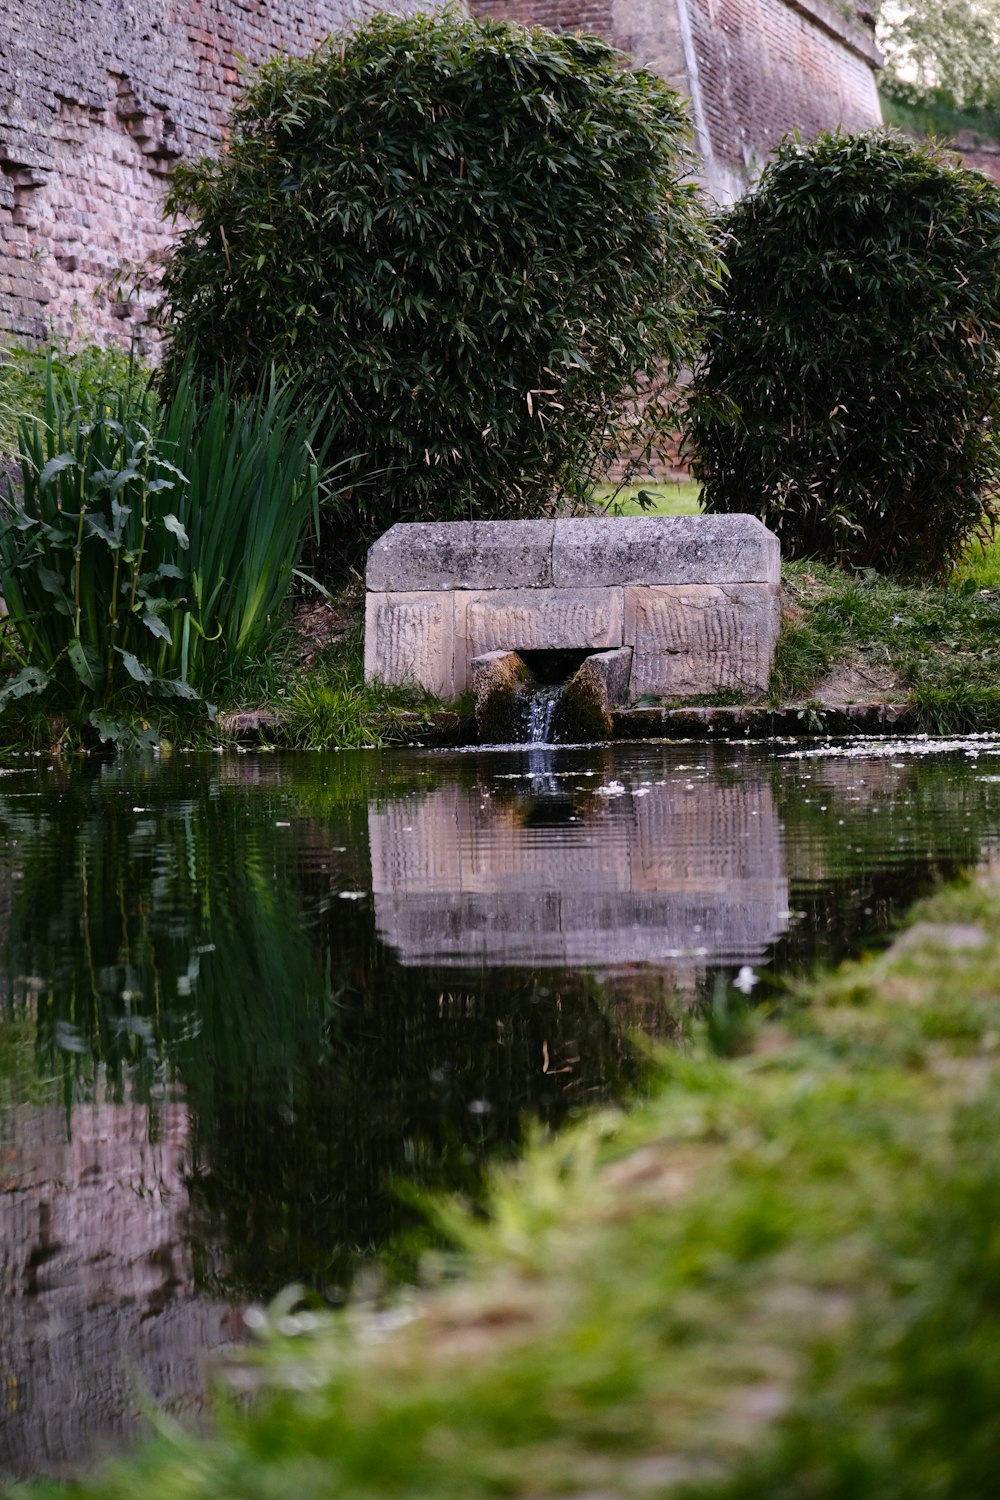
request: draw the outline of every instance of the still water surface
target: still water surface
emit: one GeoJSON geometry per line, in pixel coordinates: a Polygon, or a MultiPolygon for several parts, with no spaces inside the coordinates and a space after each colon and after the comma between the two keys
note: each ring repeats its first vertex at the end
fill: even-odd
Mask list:
{"type": "Polygon", "coordinates": [[[592,1102],[618,1098],[639,1080],[629,1037],[638,1029],[675,1039],[691,1015],[743,993],[774,995],[783,976],[876,943],[935,880],[991,856],[1000,840],[1000,744],[869,741],[864,748],[658,744],[497,752],[188,757],[71,770],[28,761],[0,767],[0,1477],[61,1470],[129,1437],[139,1391],[178,1415],[199,1410],[205,1355],[242,1335],[242,1308],[298,1280],[335,1300],[359,1267],[410,1223],[397,1184],[475,1189],[486,1159],[515,1149],[526,1116],[555,1124],[592,1102]]]}

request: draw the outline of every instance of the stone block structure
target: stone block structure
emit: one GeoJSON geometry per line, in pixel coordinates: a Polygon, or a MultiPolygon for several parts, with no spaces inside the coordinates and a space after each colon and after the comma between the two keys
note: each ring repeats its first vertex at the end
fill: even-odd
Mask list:
{"type": "Polygon", "coordinates": [[[780,557],[778,540],[756,517],[733,516],[397,524],[372,546],[367,562],[365,674],[395,684],[412,683],[447,702],[470,687],[472,660],[496,651],[632,651],[628,695],[682,699],[727,688],[752,691],[766,688],[779,622],[778,588],[780,557]]]}

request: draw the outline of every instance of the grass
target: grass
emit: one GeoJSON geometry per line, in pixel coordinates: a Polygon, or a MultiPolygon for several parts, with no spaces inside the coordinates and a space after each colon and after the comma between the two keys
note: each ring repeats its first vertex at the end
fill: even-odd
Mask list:
{"type": "Polygon", "coordinates": [[[594,504],[600,510],[607,510],[607,514],[634,515],[700,515],[700,484],[690,480],[663,480],[665,481],[631,485],[620,488],[610,485],[597,486],[594,493],[594,504]],[[643,494],[651,503],[644,504],[637,498],[643,494]]]}
{"type": "Polygon", "coordinates": [[[900,1500],[992,1498],[1000,1452],[1000,1355],[995,1334],[1000,1288],[996,1122],[1000,1096],[1000,892],[996,872],[924,903],[916,925],[896,947],[787,995],[769,1019],[733,1007],[734,992],[717,994],[714,1021],[661,1059],[654,1093],[628,1113],[593,1116],[554,1140],[535,1140],[522,1162],[495,1177],[487,1217],[447,1200],[432,1211],[457,1246],[463,1275],[421,1290],[393,1312],[359,1305],[341,1316],[297,1312],[292,1295],[261,1316],[262,1342],[231,1365],[236,1399],[223,1399],[214,1432],[200,1439],[166,1423],[154,1443],[68,1492],[111,1500],[147,1493],[169,1500],[233,1497],[433,1497],[682,1495],[687,1500],[900,1500]]]}
{"type": "MultiPolygon", "coordinates": [[[[971,561],[968,572],[946,589],[914,589],[816,564],[788,563],[782,568],[786,615],[778,645],[768,700],[775,705],[814,702],[825,677],[836,668],[854,667],[890,675],[886,696],[914,705],[926,730],[948,734],[1000,727],[1000,687],[994,666],[1000,651],[1000,589],[981,584],[997,566],[996,553],[971,561]]],[[[267,648],[218,682],[215,697],[222,713],[264,708],[281,716],[281,742],[312,749],[412,742],[429,728],[438,705],[418,692],[364,682],[362,624],[356,611],[346,636],[303,663],[301,643],[290,622],[277,626],[267,648]]],[[[59,740],[65,721],[45,699],[27,698],[10,703],[0,718],[0,746],[47,750],[59,740]]],[[[203,708],[165,705],[154,714],[163,741],[201,745],[227,739],[205,719],[203,708]]],[[[739,695],[724,693],[711,701],[739,701],[739,695]]]]}
{"type": "Polygon", "coordinates": [[[363,639],[360,621],[345,641],[320,654],[307,673],[299,674],[285,695],[281,707],[286,741],[299,748],[372,747],[411,742],[416,734],[430,723],[439,704],[421,691],[387,686],[380,682],[365,682],[363,668],[363,639]]]}
{"type": "Polygon", "coordinates": [[[951,581],[953,587],[962,587],[970,584],[981,589],[1000,588],[1000,536],[987,545],[972,542],[965,557],[959,565],[951,581]]]}
{"type": "MultiPolygon", "coordinates": [[[[892,672],[901,684],[900,694],[916,706],[929,730],[954,733],[1000,726],[1000,686],[995,672],[1000,647],[1000,592],[980,587],[974,576],[945,588],[907,588],[878,577],[850,574],[817,564],[785,563],[782,583],[793,608],[780,640],[770,691],[776,703],[809,697],[818,680],[837,663],[849,662],[892,672]]],[[[995,552],[973,564],[984,571],[996,566],[995,552]]]]}
{"type": "MultiPolygon", "coordinates": [[[[951,733],[1000,728],[1000,683],[995,672],[1000,643],[1000,538],[986,545],[974,541],[945,588],[907,588],[870,574],[851,574],[819,564],[786,562],[781,573],[788,603],[767,697],[775,706],[810,699],[833,668],[853,665],[889,673],[900,685],[893,696],[911,702],[928,732],[951,733]]],[[[699,514],[699,488],[694,482],[669,482],[645,487],[656,496],[655,515],[699,514]]],[[[635,486],[617,497],[623,515],[640,513],[635,486]]]]}

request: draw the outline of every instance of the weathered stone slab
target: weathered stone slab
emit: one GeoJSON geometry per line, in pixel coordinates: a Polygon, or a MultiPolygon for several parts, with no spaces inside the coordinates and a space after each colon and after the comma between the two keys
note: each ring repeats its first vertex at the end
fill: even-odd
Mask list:
{"type": "Polygon", "coordinates": [[[633,651],[631,647],[625,646],[588,656],[565,686],[556,704],[552,722],[552,738],[557,741],[586,741],[611,739],[613,731],[612,707],[622,701],[628,694],[633,651]]]}
{"type": "Polygon", "coordinates": [[[551,559],[555,521],[398,523],[375,542],[368,554],[366,576],[367,588],[378,591],[420,591],[536,587],[548,587],[552,584],[551,559]]]}
{"type": "Polygon", "coordinates": [[[727,688],[752,691],[766,690],[780,619],[780,610],[775,589],[766,584],[731,584],[724,587],[712,585],[659,586],[625,589],[625,640],[634,647],[630,692],[633,699],[649,694],[669,698],[700,695],[727,688]]]}
{"type": "Polygon", "coordinates": [[[520,656],[513,651],[496,651],[474,658],[469,664],[472,690],[475,698],[474,710],[478,736],[481,742],[504,743],[518,739],[520,730],[519,691],[523,685],[531,680],[531,673],[520,656]]]}
{"type": "Polygon", "coordinates": [[[671,584],[733,582],[778,584],[780,576],[780,547],[777,537],[756,517],[738,514],[719,516],[653,517],[568,519],[555,522],[552,558],[552,582],[555,587],[584,587],[602,584],[671,584]]]}
{"type": "Polygon", "coordinates": [[[552,589],[494,590],[466,594],[464,634],[469,658],[498,650],[606,649],[623,645],[623,593],[618,588],[552,589]]]}
{"type": "Polygon", "coordinates": [[[448,593],[397,593],[369,592],[366,599],[365,648],[365,679],[377,677],[390,684],[412,684],[445,701],[455,698],[455,641],[454,596],[448,593]]]}
{"type": "MultiPolygon", "coordinates": [[[[766,689],[778,628],[779,543],[756,517],[739,516],[599,518],[533,522],[412,523],[394,526],[369,553],[365,675],[415,684],[444,699],[454,699],[468,688],[470,660],[496,651],[605,651],[633,647],[630,695],[679,699],[727,688],[755,691],[766,689]]],[[[608,710],[620,695],[608,692],[608,710]]]]}

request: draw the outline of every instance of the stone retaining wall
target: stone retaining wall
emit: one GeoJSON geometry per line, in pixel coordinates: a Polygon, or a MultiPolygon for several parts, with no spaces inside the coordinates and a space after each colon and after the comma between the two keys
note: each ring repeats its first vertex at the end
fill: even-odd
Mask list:
{"type": "Polygon", "coordinates": [[[470,664],[475,657],[499,650],[611,650],[625,645],[633,650],[628,697],[688,698],[724,689],[755,691],[766,689],[779,623],[778,587],[780,560],[778,539],[753,516],[737,516],[398,524],[375,543],[367,560],[365,674],[395,685],[410,683],[448,702],[470,688],[470,664]]]}

